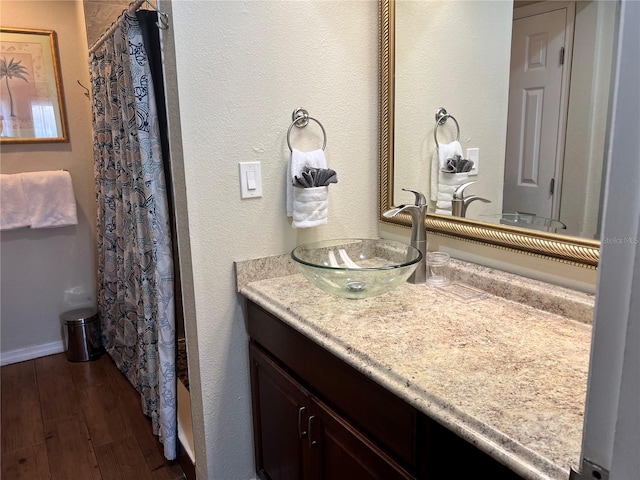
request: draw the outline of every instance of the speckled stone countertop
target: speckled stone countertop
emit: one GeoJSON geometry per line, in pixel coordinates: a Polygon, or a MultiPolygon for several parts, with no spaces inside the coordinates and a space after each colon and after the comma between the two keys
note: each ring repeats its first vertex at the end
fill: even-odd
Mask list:
{"type": "Polygon", "coordinates": [[[287,255],[235,263],[238,291],[395,394],[506,465],[526,479],[568,479],[570,468],[579,464],[590,347],[593,296],[460,261],[453,261],[454,280],[491,292],[484,299],[466,302],[435,288],[424,285],[405,284],[386,294],[362,300],[348,300],[326,294],[312,285],[296,272],[287,255]]]}

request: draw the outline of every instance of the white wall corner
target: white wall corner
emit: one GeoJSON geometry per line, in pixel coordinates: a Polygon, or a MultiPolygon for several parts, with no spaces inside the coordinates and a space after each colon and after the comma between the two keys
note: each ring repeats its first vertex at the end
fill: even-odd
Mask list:
{"type": "Polygon", "coordinates": [[[622,1],[619,30],[616,75],[615,80],[607,178],[601,256],[596,302],[592,348],[583,437],[582,457],[610,472],[610,480],[624,480],[637,477],[640,467],[637,445],[640,440],[640,412],[637,407],[640,378],[637,371],[639,354],[638,335],[639,314],[637,292],[640,285],[640,191],[640,166],[637,157],[640,146],[640,137],[631,133],[640,129],[640,94],[637,85],[640,69],[640,3],[633,1],[622,1]]]}

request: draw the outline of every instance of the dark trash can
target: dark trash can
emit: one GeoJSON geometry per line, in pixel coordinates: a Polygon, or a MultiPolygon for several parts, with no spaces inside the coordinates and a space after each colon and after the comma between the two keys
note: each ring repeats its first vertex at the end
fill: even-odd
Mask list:
{"type": "Polygon", "coordinates": [[[61,316],[64,326],[67,350],[67,357],[69,361],[76,362],[88,361],[97,359],[103,352],[101,337],[101,330],[98,316],[96,310],[92,308],[82,308],[63,313],[61,316]]]}

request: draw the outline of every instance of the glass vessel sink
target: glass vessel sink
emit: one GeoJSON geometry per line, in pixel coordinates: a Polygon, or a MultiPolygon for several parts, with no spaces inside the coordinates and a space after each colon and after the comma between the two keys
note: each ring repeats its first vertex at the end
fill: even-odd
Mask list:
{"type": "Polygon", "coordinates": [[[298,246],[291,252],[291,256],[299,268],[304,277],[317,287],[330,294],[353,299],[367,298],[390,291],[407,280],[413,272],[422,258],[420,251],[412,246],[390,240],[378,239],[341,239],[317,242],[298,246]]]}

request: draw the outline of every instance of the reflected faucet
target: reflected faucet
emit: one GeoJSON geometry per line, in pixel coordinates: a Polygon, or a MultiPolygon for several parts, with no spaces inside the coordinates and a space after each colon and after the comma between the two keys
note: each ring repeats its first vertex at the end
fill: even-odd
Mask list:
{"type": "Polygon", "coordinates": [[[425,283],[426,279],[426,247],[427,247],[425,222],[427,209],[427,202],[425,197],[421,192],[409,189],[401,189],[415,194],[415,204],[400,205],[400,206],[384,212],[383,216],[387,218],[391,218],[404,211],[410,214],[412,222],[411,246],[419,250],[423,257],[418,264],[414,272],[407,280],[410,283],[418,284],[425,283]]]}
{"type": "Polygon", "coordinates": [[[452,216],[461,217],[466,217],[466,212],[468,205],[474,201],[478,200],[487,203],[491,203],[491,201],[476,195],[472,195],[468,197],[464,198],[464,189],[476,182],[472,181],[464,184],[457,188],[453,195],[452,202],[452,216]]]}

